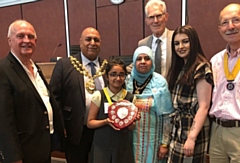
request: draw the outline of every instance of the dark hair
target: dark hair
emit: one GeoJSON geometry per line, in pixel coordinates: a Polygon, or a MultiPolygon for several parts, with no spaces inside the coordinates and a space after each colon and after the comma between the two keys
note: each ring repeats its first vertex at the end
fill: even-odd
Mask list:
{"type": "MultiPolygon", "coordinates": [[[[126,75],[127,73],[126,67],[124,63],[121,59],[117,58],[112,58],[114,59],[109,60],[105,70],[106,70],[106,75],[108,79],[108,74],[111,69],[115,66],[121,66],[125,72],[126,75]]],[[[122,88],[126,88],[125,82],[122,86],[122,88]]]]}
{"type": "Polygon", "coordinates": [[[126,74],[127,72],[126,67],[124,63],[121,59],[117,58],[112,58],[114,59],[109,60],[107,65],[106,68],[106,74],[107,76],[109,72],[112,68],[114,66],[118,65],[122,67],[126,74]]]}
{"type": "Polygon", "coordinates": [[[184,66],[184,73],[182,77],[178,80],[178,84],[183,85],[183,84],[187,84],[189,85],[193,83],[193,72],[195,71],[195,67],[199,60],[206,60],[206,59],[201,46],[198,35],[196,31],[193,27],[189,25],[185,25],[185,26],[178,27],[174,32],[172,38],[171,49],[172,47],[172,61],[171,65],[167,78],[169,86],[170,91],[171,90],[173,89],[176,82],[179,74],[183,68],[184,66]],[[177,34],[185,34],[188,36],[190,44],[190,50],[186,64],[184,64],[184,62],[183,58],[179,57],[176,52],[175,49],[174,41],[175,37],[177,34]]]}

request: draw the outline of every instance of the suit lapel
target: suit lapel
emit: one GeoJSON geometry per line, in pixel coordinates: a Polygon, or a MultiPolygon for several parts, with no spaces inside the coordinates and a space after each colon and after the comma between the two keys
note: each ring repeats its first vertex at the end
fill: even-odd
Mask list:
{"type": "MultiPolygon", "coordinates": [[[[84,82],[85,84],[84,79],[84,75],[83,75],[78,72],[77,71],[78,75],[78,79],[81,91],[82,95],[83,95],[84,99],[86,98],[85,95],[85,89],[84,82]]],[[[75,56],[73,57],[77,57],[76,58],[80,63],[82,63],[81,52],[75,56]]],[[[84,101],[84,107],[85,105],[85,100],[84,101]]]]}
{"type": "Polygon", "coordinates": [[[152,44],[153,36],[152,35],[148,37],[150,38],[147,39],[146,45],[152,49],[152,44]]]}
{"type": "Polygon", "coordinates": [[[32,82],[29,78],[27,74],[22,66],[14,56],[10,53],[9,52],[8,58],[12,64],[13,69],[15,72],[24,83],[28,86],[30,90],[34,92],[34,94],[38,100],[42,102],[43,104],[43,102],[38,92],[35,87],[32,83],[32,82]]]}

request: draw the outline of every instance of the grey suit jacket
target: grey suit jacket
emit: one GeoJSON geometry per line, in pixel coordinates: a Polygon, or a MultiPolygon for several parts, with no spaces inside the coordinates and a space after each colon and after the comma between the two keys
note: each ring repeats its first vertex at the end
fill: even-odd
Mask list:
{"type": "MultiPolygon", "coordinates": [[[[166,67],[162,69],[162,76],[166,78],[167,75],[171,65],[172,53],[171,46],[172,36],[174,31],[168,30],[167,28],[167,50],[166,63],[166,67]]],[[[139,41],[138,46],[147,46],[151,48],[153,47],[151,47],[152,45],[153,35],[149,35],[151,36],[148,36],[145,38],[139,41]]]]}

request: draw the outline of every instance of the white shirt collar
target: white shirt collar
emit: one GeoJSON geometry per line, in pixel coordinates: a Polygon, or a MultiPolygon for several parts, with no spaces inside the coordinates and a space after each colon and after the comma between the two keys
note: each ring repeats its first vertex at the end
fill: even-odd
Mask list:
{"type": "Polygon", "coordinates": [[[167,33],[167,29],[165,28],[164,32],[161,36],[157,38],[156,35],[155,37],[153,33],[153,42],[156,43],[156,40],[159,39],[160,39],[163,43],[165,39],[166,41],[167,33]]]}
{"type": "Polygon", "coordinates": [[[87,66],[89,62],[91,62],[95,63],[96,66],[99,67],[98,57],[93,61],[91,61],[84,56],[82,52],[81,53],[82,63],[85,68],[87,66]]]}

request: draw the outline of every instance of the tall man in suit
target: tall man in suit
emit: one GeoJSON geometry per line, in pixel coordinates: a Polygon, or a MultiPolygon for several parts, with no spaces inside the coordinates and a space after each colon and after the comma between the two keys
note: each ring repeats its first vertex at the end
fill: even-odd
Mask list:
{"type": "Polygon", "coordinates": [[[105,84],[101,72],[103,72],[105,62],[103,63],[98,56],[100,51],[100,46],[101,40],[99,32],[95,28],[89,27],[84,29],[81,36],[79,41],[80,45],[81,51],[80,53],[70,57],[61,59],[58,61],[54,69],[51,79],[50,84],[53,89],[53,92],[62,110],[67,134],[67,144],[66,157],[68,163],[87,163],[89,154],[91,148],[94,130],[90,129],[86,126],[87,124],[87,119],[92,93],[97,89],[102,89],[105,84]],[[96,69],[96,75],[93,75],[93,68],[96,69]]]}
{"type": "Polygon", "coordinates": [[[62,140],[64,139],[63,124],[55,99],[52,96],[47,83],[39,67],[32,62],[31,58],[36,47],[37,37],[34,27],[28,22],[24,20],[16,20],[9,26],[8,35],[8,41],[10,48],[10,53],[0,61],[0,121],[0,162],[7,163],[13,162],[16,163],[31,163],[35,162],[47,163],[51,163],[51,136],[60,133],[62,140]]]}
{"type": "MultiPolygon", "coordinates": [[[[156,54],[161,55],[159,63],[155,63],[155,65],[159,65],[160,65],[159,69],[156,67],[155,71],[158,72],[166,78],[169,69],[171,65],[171,58],[172,54],[171,49],[171,43],[173,31],[170,30],[166,28],[166,24],[169,16],[167,12],[166,5],[162,0],[149,0],[145,6],[145,14],[146,16],[145,21],[146,23],[150,28],[153,34],[139,41],[138,46],[143,46],[143,45],[147,46],[151,48],[153,52],[155,60],[156,60],[156,54]],[[157,53],[157,44],[159,44],[161,50],[161,54],[157,53]],[[156,43],[157,39],[160,39],[161,41],[160,43],[156,43]],[[161,68],[161,73],[160,70],[161,68]]],[[[128,72],[131,72],[132,66],[133,65],[129,65],[127,68],[128,72]]]]}

